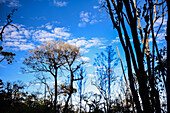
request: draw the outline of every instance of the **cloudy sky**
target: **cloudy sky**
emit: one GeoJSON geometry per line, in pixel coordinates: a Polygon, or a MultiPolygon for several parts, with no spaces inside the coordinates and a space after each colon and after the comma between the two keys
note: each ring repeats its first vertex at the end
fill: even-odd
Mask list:
{"type": "MultiPolygon", "coordinates": [[[[21,71],[22,63],[29,50],[34,49],[36,45],[38,45],[44,41],[49,41],[61,39],[71,44],[81,48],[81,52],[83,56],[82,60],[83,59],[89,62],[86,66],[87,76],[92,77],[94,76],[94,71],[93,66],[95,54],[104,50],[107,46],[112,44],[115,49],[115,53],[117,45],[124,60],[123,53],[116,30],[113,30],[112,24],[109,17],[104,9],[100,8],[99,1],[101,0],[0,0],[0,12],[1,10],[0,19],[0,29],[6,22],[6,16],[10,13],[12,9],[17,8],[18,10],[12,17],[13,23],[19,30],[12,26],[8,26],[5,30],[3,35],[4,41],[0,42],[3,46],[5,51],[11,51],[16,53],[15,59],[13,63],[9,65],[5,62],[1,62],[0,67],[0,78],[4,81],[10,81],[21,80],[25,82],[28,82],[34,78],[27,74],[22,74],[21,71]]],[[[163,34],[160,34],[160,41],[162,40],[163,34]]]]}
{"type": "Polygon", "coordinates": [[[91,78],[94,77],[95,71],[93,67],[94,60],[95,54],[102,51],[110,44],[114,44],[114,47],[118,46],[122,47],[117,43],[119,42],[116,31],[114,33],[109,17],[106,13],[104,9],[101,9],[98,0],[28,0],[0,0],[0,9],[1,13],[0,18],[0,29],[6,22],[6,16],[10,13],[12,9],[17,8],[17,10],[12,17],[13,23],[19,30],[12,26],[8,26],[5,30],[3,36],[4,41],[1,43],[6,51],[11,51],[16,53],[15,59],[13,63],[9,65],[5,61],[0,63],[0,78],[4,81],[12,81],[21,80],[25,82],[28,82],[34,79],[31,74],[22,74],[21,69],[24,65],[22,63],[29,50],[34,49],[36,45],[38,45],[44,41],[49,41],[61,39],[71,44],[81,48],[81,52],[83,56],[82,59],[89,62],[86,66],[86,70],[87,76],[91,78]]]}

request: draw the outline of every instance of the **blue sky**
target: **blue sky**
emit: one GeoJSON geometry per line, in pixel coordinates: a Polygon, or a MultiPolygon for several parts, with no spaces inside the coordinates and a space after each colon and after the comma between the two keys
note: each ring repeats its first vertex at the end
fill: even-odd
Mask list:
{"type": "MultiPolygon", "coordinates": [[[[10,26],[6,28],[3,35],[4,41],[1,43],[6,51],[11,51],[16,53],[15,59],[12,64],[8,64],[4,61],[0,63],[0,78],[4,81],[12,81],[21,80],[27,83],[30,81],[35,79],[32,74],[23,74],[21,71],[21,67],[25,66],[22,63],[29,50],[34,49],[35,46],[38,45],[44,41],[56,40],[60,39],[78,47],[81,47],[81,52],[83,56],[83,59],[89,62],[86,66],[86,73],[89,78],[93,80],[95,70],[93,66],[95,54],[105,50],[105,46],[112,45],[117,53],[116,46],[118,46],[123,60],[124,62],[124,54],[121,46],[119,40],[116,30],[113,30],[112,24],[109,16],[104,9],[101,9],[99,5],[99,0],[0,0],[0,12],[1,10],[0,19],[0,29],[6,22],[6,18],[13,8],[17,8],[19,10],[12,16],[13,24],[19,28],[18,32],[14,27],[10,26]]],[[[163,43],[161,41],[163,40],[164,34],[160,33],[157,39],[161,42],[160,44],[162,47],[163,43]]],[[[116,70],[118,75],[122,75],[119,65],[116,70]]],[[[159,19],[157,23],[160,23],[159,19]]]]}
{"type": "Polygon", "coordinates": [[[8,64],[4,60],[0,65],[0,78],[4,81],[12,81],[21,80],[27,83],[30,81],[35,79],[32,74],[23,74],[21,71],[21,67],[25,66],[22,63],[29,50],[34,49],[35,46],[38,45],[44,41],[55,40],[61,39],[71,44],[81,48],[81,52],[84,60],[90,62],[86,66],[86,74],[90,79],[94,77],[95,70],[93,66],[95,54],[99,52],[104,51],[106,46],[111,45],[115,46],[115,53],[117,45],[121,51],[121,45],[119,45],[119,41],[118,36],[116,31],[113,31],[109,16],[106,13],[104,9],[100,9],[99,2],[98,0],[0,0],[0,9],[1,13],[0,18],[1,28],[6,22],[6,16],[10,13],[13,8],[17,8],[18,10],[12,17],[14,26],[15,24],[19,28],[18,32],[14,27],[10,26],[6,28],[3,35],[4,41],[1,43],[6,51],[11,51],[16,53],[15,59],[12,64],[8,64]]]}

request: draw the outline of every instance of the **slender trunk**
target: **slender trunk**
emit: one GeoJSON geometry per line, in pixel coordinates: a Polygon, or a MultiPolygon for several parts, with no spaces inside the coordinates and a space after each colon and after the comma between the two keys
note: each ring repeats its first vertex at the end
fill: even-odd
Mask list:
{"type": "MultiPolygon", "coordinates": [[[[127,31],[125,27],[124,20],[122,19],[121,23],[123,31],[124,31],[125,39],[127,47],[126,46],[125,53],[128,67],[129,65],[130,67],[128,68],[131,68],[131,69],[127,70],[130,71],[132,71],[132,66],[133,63],[133,66],[136,73],[136,76],[139,77],[139,71],[138,67],[136,63],[136,61],[132,47],[129,39],[130,39],[128,35],[127,31]],[[130,62],[132,58],[132,64],[130,63],[130,62]],[[131,58],[130,56],[131,54],[131,58]]],[[[135,89],[136,88],[132,88],[135,86],[132,86],[133,83],[134,85],[134,80],[131,79],[134,79],[133,76],[132,72],[127,73],[131,75],[127,75],[129,76],[129,79],[131,86],[130,85],[131,89],[132,87],[131,92],[132,90],[135,92],[132,92],[135,97],[134,98],[137,105],[138,113],[139,112],[141,112],[141,107],[138,107],[139,106],[140,106],[139,98],[137,93],[135,89]]],[[[141,95],[142,92],[140,90],[139,94],[141,95]]],[[[140,81],[142,80],[137,80],[140,81]]],[[[140,88],[140,83],[139,86],[140,88]]]]}
{"type": "MultiPolygon", "coordinates": [[[[56,113],[56,109],[57,101],[57,70],[56,70],[54,78],[55,80],[55,92],[54,105],[54,113],[56,113]]],[[[59,112],[57,109],[57,113],[59,112]]]]}
{"type": "Polygon", "coordinates": [[[70,69],[71,73],[70,84],[70,90],[69,95],[66,102],[63,112],[65,113],[69,112],[67,111],[68,109],[68,104],[70,99],[73,92],[73,82],[74,76],[72,71],[70,69]]]}
{"type": "MultiPolygon", "coordinates": [[[[167,87],[166,86],[167,98],[167,111],[170,112],[170,26],[169,22],[170,24],[169,19],[170,15],[169,11],[168,12],[168,16],[167,27],[167,38],[166,36],[167,44],[167,76],[166,85],[167,87]]],[[[169,10],[169,0],[166,0],[167,2],[168,9],[169,10]]]]}
{"type": "MultiPolygon", "coordinates": [[[[125,81],[127,89],[128,94],[130,97],[130,99],[132,99],[132,95],[130,91],[130,90],[126,77],[124,70],[124,68],[121,58],[118,47],[117,45],[117,49],[120,61],[123,74],[125,81]]],[[[131,100],[133,108],[134,108],[134,104],[133,100],[131,100]]]]}
{"type": "Polygon", "coordinates": [[[45,85],[44,83],[45,88],[44,95],[44,103],[45,103],[47,90],[46,89],[46,79],[45,81],[45,85]]]}
{"type": "Polygon", "coordinates": [[[81,113],[82,103],[81,105],[82,97],[82,79],[80,82],[80,113],[81,113]]]}
{"type": "Polygon", "coordinates": [[[140,104],[138,95],[136,90],[135,89],[134,84],[135,84],[132,72],[130,58],[128,51],[129,52],[128,50],[124,51],[126,52],[125,56],[126,54],[126,58],[128,69],[128,75],[129,79],[130,87],[133,97],[134,101],[136,105],[137,112],[140,113],[142,112],[140,104]]]}
{"type": "Polygon", "coordinates": [[[151,30],[153,42],[153,46],[152,51],[153,51],[152,56],[152,73],[150,77],[150,81],[149,81],[150,83],[151,91],[151,95],[152,109],[153,113],[154,111],[153,112],[154,108],[156,112],[160,112],[159,113],[161,112],[160,103],[159,96],[159,92],[156,90],[155,85],[154,79],[155,73],[155,66],[154,68],[155,64],[154,62],[155,62],[154,58],[155,60],[155,43],[156,45],[155,41],[156,43],[154,34],[153,21],[153,4],[152,0],[150,0],[149,7],[150,5],[150,16],[151,30]]]}
{"type": "MultiPolygon", "coordinates": [[[[149,93],[147,85],[147,76],[145,72],[143,61],[142,52],[141,53],[140,43],[138,38],[137,27],[137,21],[136,10],[135,13],[134,12],[132,16],[130,2],[127,0],[123,0],[126,10],[128,18],[129,18],[131,31],[133,39],[133,42],[136,54],[138,66],[139,66],[139,70],[140,71],[136,72],[137,79],[138,77],[139,89],[139,94],[140,94],[143,106],[144,112],[150,112],[151,108],[151,105],[149,99],[149,93]]],[[[132,6],[134,5],[131,2],[132,6]]]]}
{"type": "Polygon", "coordinates": [[[111,99],[110,95],[111,91],[110,92],[111,80],[111,57],[110,59],[111,55],[111,50],[109,48],[108,57],[108,106],[107,111],[110,112],[110,97],[111,99]]]}

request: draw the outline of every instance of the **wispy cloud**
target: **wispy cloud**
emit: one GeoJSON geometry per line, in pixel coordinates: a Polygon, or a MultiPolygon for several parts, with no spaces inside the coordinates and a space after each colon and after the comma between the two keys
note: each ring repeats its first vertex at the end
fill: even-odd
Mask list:
{"type": "Polygon", "coordinates": [[[68,40],[68,44],[69,43],[73,45],[79,47],[89,48],[93,46],[96,46],[103,45],[101,40],[98,38],[92,38],[88,40],[83,37],[84,38],[77,38],[70,40],[68,40]]]}
{"type": "Polygon", "coordinates": [[[88,57],[81,57],[81,60],[85,61],[89,61],[91,59],[88,57]]]}
{"type": "Polygon", "coordinates": [[[18,0],[0,0],[0,4],[3,3],[7,5],[9,7],[21,7],[22,6],[18,0]]]}
{"type": "Polygon", "coordinates": [[[40,29],[36,31],[32,34],[32,36],[34,40],[39,42],[48,41],[55,40],[57,38],[64,39],[68,39],[71,35],[72,34],[67,31],[69,30],[64,27],[56,27],[50,31],[48,30],[44,30],[40,29]]]}
{"type": "Polygon", "coordinates": [[[158,27],[162,24],[161,23],[163,24],[162,25],[166,25],[167,23],[167,19],[165,18],[163,22],[163,23],[162,22],[162,18],[160,18],[154,23],[154,27],[158,27]]]}
{"type": "Polygon", "coordinates": [[[97,17],[91,14],[93,13],[89,12],[81,11],[80,14],[80,22],[78,23],[78,27],[85,27],[87,23],[88,24],[94,24],[100,22],[101,22],[101,20],[97,20],[96,18],[97,17]]]}
{"type": "Polygon", "coordinates": [[[42,16],[38,17],[37,15],[36,17],[32,17],[31,19],[36,20],[46,20],[46,17],[42,16]]]}
{"type": "MultiPolygon", "coordinates": [[[[1,64],[0,65],[1,68],[6,68],[6,66],[1,64]]],[[[0,76],[0,78],[1,78],[1,77],[0,76]]]]}
{"type": "Polygon", "coordinates": [[[62,7],[67,6],[68,2],[59,0],[53,0],[53,4],[58,7],[62,7]]]}
{"type": "Polygon", "coordinates": [[[86,39],[85,37],[80,37],[82,38],[76,38],[69,40],[67,40],[68,43],[77,47],[82,47],[80,49],[81,53],[88,53],[89,52],[91,47],[99,47],[99,48],[105,44],[102,44],[106,41],[102,40],[100,39],[102,38],[98,38],[94,37],[90,39],[86,39]]]}
{"type": "Polygon", "coordinates": [[[2,44],[5,50],[6,49],[21,50],[25,50],[32,49],[34,48],[34,44],[30,41],[28,40],[30,40],[30,36],[33,31],[28,30],[24,27],[26,26],[15,24],[15,26],[16,26],[20,29],[19,31],[15,30],[17,29],[11,26],[6,27],[6,29],[4,31],[4,40],[2,44]]]}
{"type": "MultiPolygon", "coordinates": [[[[4,37],[4,42],[3,40],[2,44],[4,48],[4,49],[21,50],[26,50],[33,49],[35,47],[35,43],[40,43],[44,41],[50,41],[59,39],[59,38],[64,40],[68,39],[71,35],[72,34],[68,32],[69,30],[64,27],[51,27],[54,25],[49,23],[50,24],[45,24],[43,28],[39,28],[37,27],[36,29],[32,28],[29,28],[23,25],[15,24],[19,29],[20,30],[15,30],[17,29],[11,26],[6,27],[6,28],[3,35],[4,37]]],[[[3,27],[1,26],[0,26],[1,29],[3,27]]]]}
{"type": "MultiPolygon", "coordinates": [[[[103,47],[105,42],[102,38],[94,37],[88,39],[84,37],[76,38],[72,37],[72,33],[70,33],[68,28],[62,27],[57,27],[53,25],[55,24],[49,23],[45,24],[40,26],[42,27],[32,28],[34,27],[27,27],[23,25],[15,24],[19,29],[20,30],[17,30],[13,27],[12,26],[8,26],[5,30],[3,35],[4,37],[4,41],[2,42],[4,49],[21,50],[26,50],[33,49],[35,46],[35,44],[39,44],[45,41],[50,41],[57,40],[59,39],[64,40],[73,45],[79,47],[81,47],[80,51],[83,53],[87,53],[89,52],[91,47],[103,47]]],[[[1,29],[3,27],[1,26],[0,26],[1,29]]]]}
{"type": "Polygon", "coordinates": [[[101,6],[93,6],[94,9],[97,9],[101,6]]]}

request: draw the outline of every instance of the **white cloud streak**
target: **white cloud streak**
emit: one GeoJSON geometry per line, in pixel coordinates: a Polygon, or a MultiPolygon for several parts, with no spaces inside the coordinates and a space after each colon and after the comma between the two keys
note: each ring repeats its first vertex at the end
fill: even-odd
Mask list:
{"type": "Polygon", "coordinates": [[[53,0],[53,4],[58,7],[63,7],[67,6],[68,2],[64,1],[57,0],[53,0]]]}
{"type": "Polygon", "coordinates": [[[78,23],[78,27],[85,27],[87,23],[88,24],[94,24],[100,22],[101,22],[101,20],[97,20],[95,16],[92,16],[92,13],[90,12],[81,11],[80,14],[80,22],[78,23]]]}
{"type": "Polygon", "coordinates": [[[18,0],[0,0],[0,4],[3,3],[7,5],[9,7],[21,7],[22,6],[18,0]]]}
{"type": "Polygon", "coordinates": [[[84,37],[82,38],[78,38],[66,41],[69,43],[75,46],[79,47],[83,47],[87,49],[88,48],[95,46],[103,45],[100,39],[98,38],[92,38],[89,40],[84,39],[84,37]]]}
{"type": "MultiPolygon", "coordinates": [[[[42,28],[40,29],[26,28],[26,26],[22,25],[15,24],[15,26],[17,26],[19,30],[18,31],[15,27],[9,26],[5,28],[3,36],[4,41],[2,43],[2,47],[3,45],[4,49],[19,50],[25,50],[34,49],[35,45],[35,43],[42,43],[44,41],[50,41],[55,40],[60,38],[61,39],[68,39],[71,35],[65,27],[58,27],[52,28],[53,25],[49,24],[45,24],[43,30],[42,28]]],[[[1,26],[0,26],[1,29],[3,27],[1,26]]]]}

